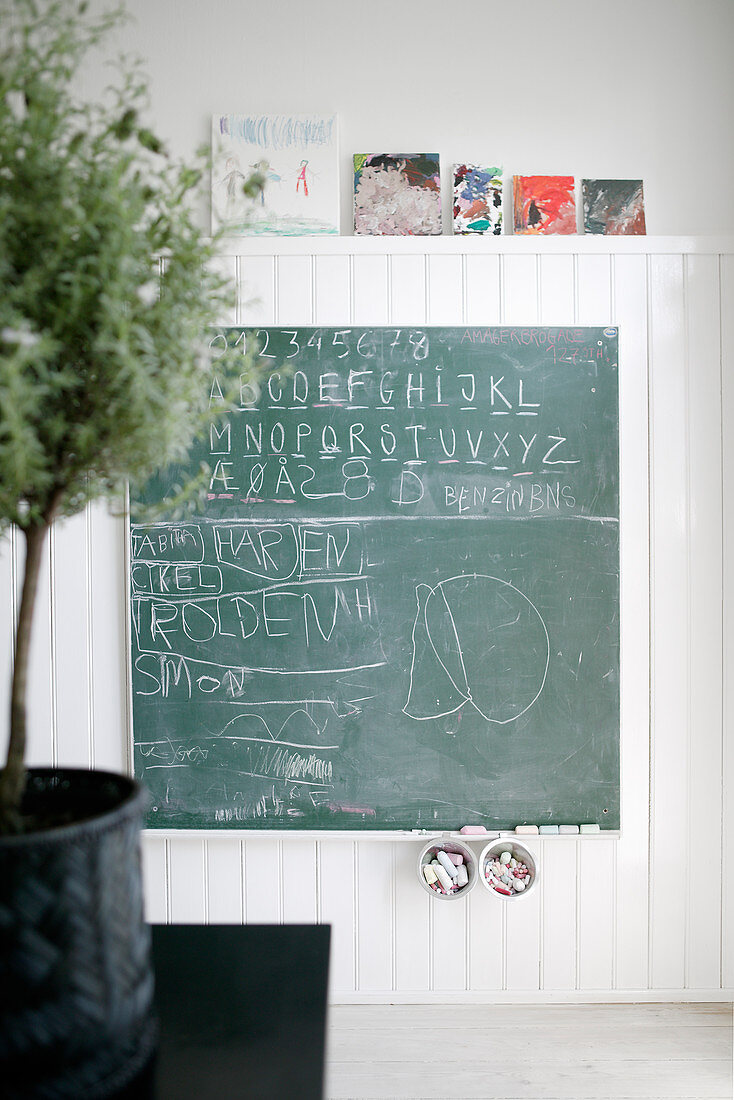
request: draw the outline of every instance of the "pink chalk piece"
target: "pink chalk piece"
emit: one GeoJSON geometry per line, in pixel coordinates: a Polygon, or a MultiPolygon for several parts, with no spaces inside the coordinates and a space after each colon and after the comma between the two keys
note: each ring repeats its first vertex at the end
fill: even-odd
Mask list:
{"type": "Polygon", "coordinates": [[[481,825],[465,825],[460,829],[460,833],[466,835],[484,835],[487,831],[485,827],[481,825]]]}
{"type": "Polygon", "coordinates": [[[464,858],[462,854],[448,851],[446,853],[450,861],[456,866],[460,866],[464,862],[464,858]]]}
{"type": "Polygon", "coordinates": [[[369,808],[353,806],[348,804],[332,802],[328,804],[328,808],[334,812],[339,812],[364,815],[373,817],[377,816],[374,808],[369,808]]]}

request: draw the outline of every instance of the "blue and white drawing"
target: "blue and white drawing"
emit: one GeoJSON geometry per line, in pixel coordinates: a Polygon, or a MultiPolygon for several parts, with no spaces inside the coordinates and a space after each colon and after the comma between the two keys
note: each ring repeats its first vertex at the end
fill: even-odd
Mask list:
{"type": "Polygon", "coordinates": [[[339,234],[338,144],[336,116],[298,115],[213,115],[212,126],[212,228],[215,232],[222,228],[232,235],[298,235],[339,234]],[[243,184],[255,169],[261,171],[267,180],[263,193],[253,200],[243,193],[243,184]]]}

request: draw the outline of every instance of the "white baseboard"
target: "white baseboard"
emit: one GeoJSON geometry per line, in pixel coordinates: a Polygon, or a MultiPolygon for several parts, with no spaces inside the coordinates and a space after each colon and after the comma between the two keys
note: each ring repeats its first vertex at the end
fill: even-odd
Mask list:
{"type": "Polygon", "coordinates": [[[333,1005],[420,1004],[450,1005],[469,1004],[538,1004],[549,1005],[627,1003],[726,1003],[734,1001],[734,989],[688,989],[557,991],[397,991],[371,992],[335,991],[330,994],[329,1003],[333,1005]]]}

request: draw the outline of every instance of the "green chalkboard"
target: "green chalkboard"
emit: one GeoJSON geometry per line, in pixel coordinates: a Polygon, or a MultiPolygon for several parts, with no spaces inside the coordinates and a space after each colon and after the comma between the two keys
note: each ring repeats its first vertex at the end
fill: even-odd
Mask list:
{"type": "MultiPolygon", "coordinates": [[[[519,824],[598,822],[604,828],[619,828],[619,548],[617,330],[597,328],[374,328],[224,329],[211,339],[214,350],[256,339],[273,370],[259,395],[243,384],[239,406],[191,456],[192,468],[206,458],[212,471],[204,513],[175,522],[130,522],[131,668],[135,773],[151,791],[151,827],[449,829],[470,823],[505,829],[519,824]]],[[[182,473],[173,469],[152,479],[140,502],[164,502],[182,473]]],[[[214,401],[221,388],[215,364],[208,385],[214,401]]]]}

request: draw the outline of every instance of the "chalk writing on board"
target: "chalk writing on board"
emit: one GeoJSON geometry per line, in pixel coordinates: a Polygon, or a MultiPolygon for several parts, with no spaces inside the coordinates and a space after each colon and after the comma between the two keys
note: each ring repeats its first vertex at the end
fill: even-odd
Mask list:
{"type": "Polygon", "coordinates": [[[598,820],[616,828],[619,805],[619,597],[617,331],[592,328],[347,328],[225,329],[212,335],[213,371],[206,384],[214,409],[225,391],[216,356],[225,348],[245,349],[254,339],[273,369],[259,392],[243,379],[237,403],[190,453],[192,470],[206,459],[211,471],[205,510],[179,524],[165,516],[165,502],[183,471],[163,471],[149,482],[140,503],[164,502],[159,522],[130,522],[130,557],[132,706],[135,770],[152,794],[150,825],[183,827],[382,828],[451,827],[475,820],[505,828],[521,820],[598,820]]]}
{"type": "Polygon", "coordinates": [[[413,633],[413,653],[408,700],[403,712],[418,720],[445,717],[469,702],[487,721],[505,724],[518,718],[535,703],[545,684],[550,654],[547,629],[537,609],[527,597],[512,585],[498,578],[464,573],[433,586],[419,585],[416,590],[418,606],[413,633]],[[511,691],[506,688],[508,672],[512,677],[511,691]]]}

